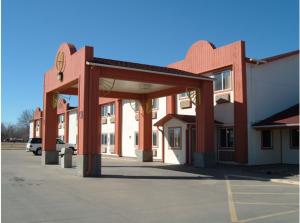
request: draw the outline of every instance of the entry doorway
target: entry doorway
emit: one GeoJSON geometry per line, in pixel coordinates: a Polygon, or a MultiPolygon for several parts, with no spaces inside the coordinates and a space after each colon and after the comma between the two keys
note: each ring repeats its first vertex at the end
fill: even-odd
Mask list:
{"type": "Polygon", "coordinates": [[[218,129],[218,134],[217,155],[217,160],[221,162],[230,162],[234,161],[234,155],[235,151],[234,142],[234,128],[232,127],[221,127],[219,128],[218,129]]]}

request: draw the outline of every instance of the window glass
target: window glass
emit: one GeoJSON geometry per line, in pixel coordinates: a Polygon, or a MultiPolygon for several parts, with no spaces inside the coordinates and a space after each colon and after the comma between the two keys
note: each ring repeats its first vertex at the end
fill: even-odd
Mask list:
{"type": "Polygon", "coordinates": [[[135,146],[138,146],[139,142],[138,144],[138,132],[135,132],[134,139],[135,146]]]}
{"type": "Polygon", "coordinates": [[[183,98],[188,97],[188,93],[186,92],[181,93],[179,94],[179,98],[183,98]]]}
{"type": "Polygon", "coordinates": [[[115,137],[114,133],[110,133],[110,145],[114,145],[115,143],[115,137]]]}
{"type": "Polygon", "coordinates": [[[103,105],[101,108],[101,116],[108,116],[109,110],[108,112],[109,106],[110,105],[103,105]]]}
{"type": "Polygon", "coordinates": [[[59,115],[59,122],[62,123],[64,122],[64,115],[59,115]]]}
{"type": "Polygon", "coordinates": [[[103,145],[107,145],[107,134],[101,134],[101,144],[103,145]]]}
{"type": "Polygon", "coordinates": [[[262,148],[271,148],[272,146],[272,132],[269,130],[265,130],[261,131],[261,144],[262,148]]]}
{"type": "Polygon", "coordinates": [[[110,106],[110,115],[114,115],[115,113],[115,105],[113,102],[110,106]]]}
{"type": "Polygon", "coordinates": [[[224,71],[223,74],[223,90],[228,89],[232,88],[231,87],[231,73],[228,69],[227,71],[224,71]]]}
{"type": "Polygon", "coordinates": [[[226,139],[227,141],[226,132],[226,128],[222,128],[224,129],[220,129],[220,146],[223,147],[227,147],[227,144],[226,139]]]}
{"type": "Polygon", "coordinates": [[[293,129],[291,130],[290,131],[290,143],[292,148],[295,149],[299,149],[299,129],[293,129]]]}
{"type": "Polygon", "coordinates": [[[220,74],[216,75],[215,74],[214,89],[215,91],[222,90],[222,75],[220,74]]]}
{"type": "Polygon", "coordinates": [[[154,131],[152,134],[152,145],[154,146],[158,146],[158,136],[157,131],[154,131]]]}
{"type": "Polygon", "coordinates": [[[220,131],[220,147],[225,148],[230,148],[234,147],[234,133],[233,128],[221,128],[220,131]]]}
{"type": "Polygon", "coordinates": [[[176,149],[181,149],[181,128],[169,128],[169,144],[171,148],[176,149]]]}
{"type": "Polygon", "coordinates": [[[159,99],[157,98],[153,99],[152,100],[152,109],[158,109],[159,107],[159,99]]]}
{"type": "Polygon", "coordinates": [[[214,85],[214,91],[217,91],[229,89],[231,88],[231,70],[226,70],[221,72],[220,72],[213,75],[212,77],[215,78],[214,85]]]}

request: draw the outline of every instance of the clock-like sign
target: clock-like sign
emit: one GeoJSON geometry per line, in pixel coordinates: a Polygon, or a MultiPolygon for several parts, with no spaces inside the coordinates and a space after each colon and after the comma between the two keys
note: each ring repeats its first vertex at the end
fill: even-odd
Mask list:
{"type": "Polygon", "coordinates": [[[57,79],[61,81],[62,81],[63,77],[63,72],[65,68],[65,63],[66,63],[65,59],[65,55],[64,52],[60,51],[59,51],[56,56],[55,65],[58,73],[57,75],[57,79]]]}

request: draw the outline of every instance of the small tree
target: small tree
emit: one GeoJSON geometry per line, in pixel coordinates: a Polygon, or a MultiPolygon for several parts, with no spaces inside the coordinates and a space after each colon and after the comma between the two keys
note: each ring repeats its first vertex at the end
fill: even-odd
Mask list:
{"type": "Polygon", "coordinates": [[[22,112],[19,118],[18,119],[18,123],[19,127],[24,128],[30,129],[29,128],[30,122],[33,118],[33,114],[34,112],[35,111],[27,109],[29,110],[26,110],[22,111],[22,112]]]}

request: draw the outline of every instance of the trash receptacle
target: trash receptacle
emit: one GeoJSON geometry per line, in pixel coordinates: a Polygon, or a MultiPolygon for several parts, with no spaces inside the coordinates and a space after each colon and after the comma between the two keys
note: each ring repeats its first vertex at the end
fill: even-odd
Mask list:
{"type": "Polygon", "coordinates": [[[73,150],[70,148],[62,148],[60,153],[59,154],[61,158],[61,167],[64,168],[72,168],[72,158],[73,150]]]}

